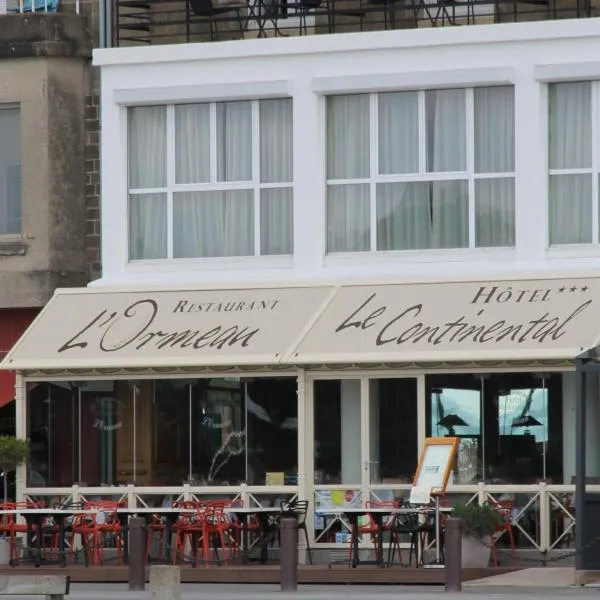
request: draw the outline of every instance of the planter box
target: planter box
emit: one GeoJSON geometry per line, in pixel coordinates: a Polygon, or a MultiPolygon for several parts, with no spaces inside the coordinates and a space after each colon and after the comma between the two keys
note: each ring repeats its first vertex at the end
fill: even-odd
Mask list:
{"type": "Polygon", "coordinates": [[[465,535],[462,536],[462,546],[461,550],[462,554],[462,568],[485,568],[489,565],[491,553],[491,547],[490,545],[491,539],[489,535],[481,539],[465,535]]]}

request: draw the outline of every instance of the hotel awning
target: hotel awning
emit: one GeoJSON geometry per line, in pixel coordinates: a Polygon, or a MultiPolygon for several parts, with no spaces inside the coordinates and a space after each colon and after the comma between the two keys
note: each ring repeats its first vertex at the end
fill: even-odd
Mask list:
{"type": "Polygon", "coordinates": [[[2,363],[3,369],[22,370],[122,368],[216,367],[283,364],[296,365],[358,363],[538,360],[572,360],[584,350],[598,345],[600,330],[600,277],[492,281],[455,281],[418,283],[342,284],[224,289],[134,290],[85,289],[59,290],[2,363]]]}
{"type": "Polygon", "coordinates": [[[279,363],[284,353],[295,344],[334,288],[318,287],[262,288],[206,290],[166,290],[120,291],[90,288],[58,290],[31,326],[3,361],[2,368],[15,370],[44,369],[143,368],[199,366],[258,365],[273,365],[279,363]]]}

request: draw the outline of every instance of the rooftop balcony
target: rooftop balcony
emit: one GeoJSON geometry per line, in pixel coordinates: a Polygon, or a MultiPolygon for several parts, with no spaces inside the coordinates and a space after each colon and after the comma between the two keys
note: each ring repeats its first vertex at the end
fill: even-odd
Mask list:
{"type": "Polygon", "coordinates": [[[291,36],[393,29],[403,29],[562,19],[585,18],[600,16],[600,0],[309,0],[105,0],[111,4],[114,27],[112,44],[118,46],[184,43],[281,36],[291,36]]]}

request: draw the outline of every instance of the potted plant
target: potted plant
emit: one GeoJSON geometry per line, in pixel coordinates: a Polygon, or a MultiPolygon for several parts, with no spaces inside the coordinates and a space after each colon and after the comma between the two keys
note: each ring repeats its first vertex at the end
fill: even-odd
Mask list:
{"type": "Polygon", "coordinates": [[[472,504],[466,505],[460,504],[453,507],[453,517],[461,519],[463,523],[462,548],[462,568],[483,568],[488,566],[491,553],[491,537],[503,523],[501,515],[491,506],[487,504],[482,505],[472,504]]]}
{"type": "MultiPolygon", "coordinates": [[[[2,471],[4,487],[4,504],[6,505],[8,501],[8,483],[7,476],[8,472],[14,471],[21,464],[26,461],[29,453],[29,445],[28,440],[9,436],[0,436],[0,468],[2,471]]],[[[0,564],[5,565],[9,564],[10,560],[10,539],[5,535],[0,538],[0,564]]]]}

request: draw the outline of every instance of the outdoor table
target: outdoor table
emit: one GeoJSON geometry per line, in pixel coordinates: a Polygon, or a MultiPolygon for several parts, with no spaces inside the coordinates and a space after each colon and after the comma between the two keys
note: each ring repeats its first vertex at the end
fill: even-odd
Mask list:
{"type": "Polygon", "coordinates": [[[65,536],[66,528],[65,524],[67,519],[75,514],[93,514],[98,511],[92,510],[74,510],[44,508],[26,509],[0,510],[0,515],[9,514],[17,514],[23,516],[26,522],[27,528],[27,550],[31,553],[33,550],[33,558],[35,566],[39,567],[42,561],[51,562],[43,558],[42,548],[43,528],[44,519],[52,518],[58,531],[59,537],[59,554],[58,563],[62,566],[66,566],[65,536]],[[36,532],[35,539],[35,548],[32,547],[34,532],[34,527],[36,532]]]}
{"type": "MultiPolygon", "coordinates": [[[[360,561],[358,549],[359,528],[358,523],[358,518],[367,514],[371,515],[377,527],[377,533],[376,540],[378,557],[376,564],[381,567],[384,567],[383,556],[383,516],[407,514],[430,514],[435,511],[435,507],[416,507],[344,507],[325,509],[319,509],[317,512],[324,515],[344,515],[350,521],[351,527],[351,551],[352,555],[351,562],[353,569],[361,563],[366,564],[367,561],[360,561]]],[[[448,507],[441,507],[440,512],[450,512],[453,510],[448,507]]],[[[436,530],[436,544],[439,553],[439,537],[436,530]]]]}
{"type": "Polygon", "coordinates": [[[243,548],[242,557],[243,562],[248,562],[249,547],[248,540],[248,517],[255,514],[258,518],[260,531],[259,535],[260,539],[260,556],[259,560],[260,564],[265,564],[268,560],[268,549],[269,517],[275,515],[279,515],[287,513],[280,507],[239,507],[231,506],[225,508],[225,513],[235,515],[241,517],[242,523],[242,544],[243,548]]]}
{"type": "MultiPolygon", "coordinates": [[[[59,565],[66,566],[65,536],[67,518],[79,515],[93,515],[103,511],[97,509],[63,508],[47,508],[17,509],[11,510],[0,510],[0,514],[14,514],[21,515],[27,522],[27,541],[28,549],[32,550],[34,526],[37,526],[34,557],[36,566],[40,566],[42,559],[42,530],[41,526],[45,519],[52,518],[57,526],[59,535],[59,565]]],[[[153,516],[163,516],[165,521],[165,536],[168,541],[166,545],[165,560],[169,564],[171,557],[171,546],[170,541],[174,524],[181,515],[188,514],[194,514],[198,512],[196,508],[160,507],[119,507],[116,511],[123,529],[123,555],[124,563],[128,564],[129,554],[127,528],[128,517],[135,516],[143,517],[147,521],[153,516]]],[[[261,564],[266,564],[268,557],[268,516],[285,514],[281,507],[255,507],[229,506],[224,508],[224,514],[234,514],[241,517],[242,523],[243,547],[243,559],[246,563],[248,556],[248,516],[257,515],[259,521],[261,545],[260,560],[261,564]]]]}

